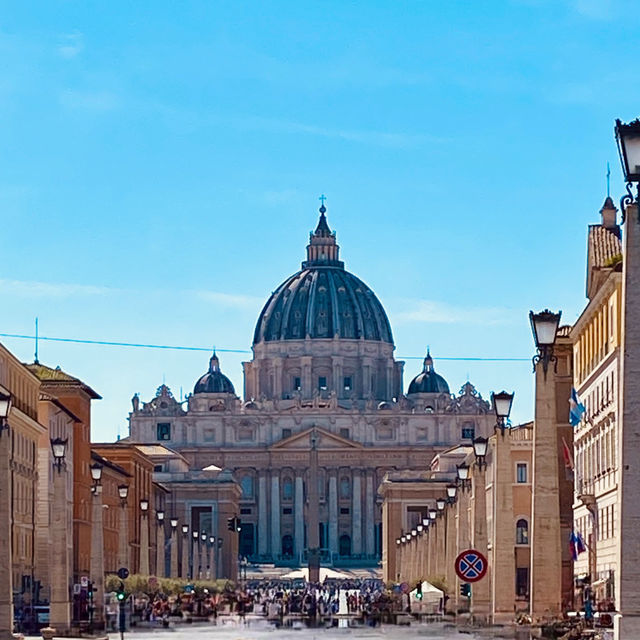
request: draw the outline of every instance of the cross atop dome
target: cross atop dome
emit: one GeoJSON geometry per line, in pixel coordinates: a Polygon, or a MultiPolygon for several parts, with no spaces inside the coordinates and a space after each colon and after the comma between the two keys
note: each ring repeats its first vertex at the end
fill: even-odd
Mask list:
{"type": "Polygon", "coordinates": [[[339,246],[337,245],[335,232],[331,231],[325,215],[327,210],[324,203],[327,196],[321,195],[319,199],[321,200],[321,207],[319,208],[320,216],[317,226],[314,232],[310,233],[310,241],[307,247],[307,260],[301,264],[304,269],[310,266],[329,266],[333,267],[344,268],[344,263],[339,260],[339,246]]]}

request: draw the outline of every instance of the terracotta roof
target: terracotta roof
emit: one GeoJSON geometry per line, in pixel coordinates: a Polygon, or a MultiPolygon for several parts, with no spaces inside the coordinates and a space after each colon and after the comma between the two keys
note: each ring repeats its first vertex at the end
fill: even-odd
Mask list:
{"type": "Polygon", "coordinates": [[[25,367],[38,377],[42,382],[54,384],[62,386],[79,386],[90,395],[92,399],[101,399],[100,395],[79,379],[64,372],[59,366],[54,369],[38,362],[25,364],[25,367]]]}
{"type": "Polygon", "coordinates": [[[592,261],[593,268],[599,268],[611,266],[609,263],[614,257],[622,255],[622,248],[620,236],[620,230],[617,226],[611,229],[606,228],[601,225],[590,225],[588,237],[589,251],[592,261]]]}

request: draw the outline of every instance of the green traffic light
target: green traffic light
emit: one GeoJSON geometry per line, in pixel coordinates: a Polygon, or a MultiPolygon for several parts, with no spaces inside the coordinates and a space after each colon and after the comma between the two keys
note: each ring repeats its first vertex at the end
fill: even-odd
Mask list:
{"type": "Polygon", "coordinates": [[[123,601],[125,598],[125,593],[123,592],[118,592],[117,594],[117,598],[119,601],[123,601]]]}

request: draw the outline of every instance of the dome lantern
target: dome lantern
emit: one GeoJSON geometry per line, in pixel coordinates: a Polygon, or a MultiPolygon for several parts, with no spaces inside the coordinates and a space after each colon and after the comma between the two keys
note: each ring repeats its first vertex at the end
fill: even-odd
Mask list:
{"type": "Polygon", "coordinates": [[[229,378],[220,371],[219,360],[214,350],[213,354],[209,362],[209,370],[196,383],[194,389],[194,394],[205,393],[227,393],[235,395],[235,390],[229,378]]]}
{"type": "Polygon", "coordinates": [[[449,394],[450,392],[448,384],[444,378],[435,372],[432,358],[428,349],[423,365],[423,371],[412,380],[409,386],[408,395],[423,393],[444,393],[449,394]]]}

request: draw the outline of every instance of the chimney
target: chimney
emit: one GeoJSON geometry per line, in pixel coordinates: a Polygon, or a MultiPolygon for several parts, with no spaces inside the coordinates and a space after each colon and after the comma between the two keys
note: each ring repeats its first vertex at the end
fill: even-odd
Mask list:
{"type": "Polygon", "coordinates": [[[611,197],[607,196],[605,200],[602,208],[600,211],[602,218],[602,226],[607,229],[613,229],[617,227],[617,209],[615,206],[611,197]]]}

